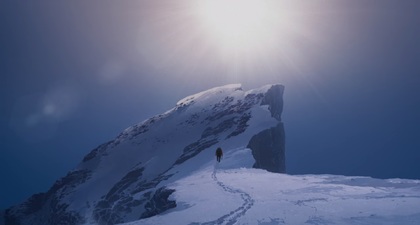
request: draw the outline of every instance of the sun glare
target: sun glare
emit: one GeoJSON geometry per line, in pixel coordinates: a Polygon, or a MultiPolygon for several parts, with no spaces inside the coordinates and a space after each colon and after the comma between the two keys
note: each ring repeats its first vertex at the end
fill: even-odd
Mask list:
{"type": "Polygon", "coordinates": [[[259,46],[273,35],[272,20],[275,14],[266,3],[264,0],[197,0],[198,14],[201,18],[204,27],[211,37],[216,40],[225,48],[232,48],[236,50],[247,48],[254,48],[259,46]]]}

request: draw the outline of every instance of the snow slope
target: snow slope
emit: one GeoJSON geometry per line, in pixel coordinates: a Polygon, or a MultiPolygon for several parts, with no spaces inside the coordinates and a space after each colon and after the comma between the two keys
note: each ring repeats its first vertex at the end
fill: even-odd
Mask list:
{"type": "MultiPolygon", "coordinates": [[[[191,225],[236,224],[243,225],[248,224],[269,225],[286,224],[290,225],[309,224],[344,224],[389,225],[393,224],[412,225],[420,225],[420,180],[411,180],[395,179],[383,180],[366,177],[351,177],[332,175],[306,175],[294,176],[268,172],[264,170],[247,168],[238,168],[238,156],[229,155],[220,164],[216,162],[207,165],[195,173],[171,184],[166,185],[176,191],[169,197],[177,202],[177,207],[160,215],[134,222],[127,223],[123,225],[187,224],[191,225]]],[[[235,151],[240,155],[244,156],[251,153],[248,148],[235,151]]],[[[246,157],[239,157],[241,163],[246,163],[246,157]]]]}
{"type": "Polygon", "coordinates": [[[77,167],[55,183],[47,192],[36,194],[21,204],[0,212],[0,225],[68,225],[161,224],[335,224],[420,224],[420,181],[395,179],[381,180],[364,177],[349,177],[325,175],[290,176],[266,171],[285,172],[284,126],[281,120],[283,85],[276,84],[245,91],[237,83],[215,88],[189,96],[179,101],[174,108],[128,128],[114,139],[97,147],[84,157],[77,167]],[[224,149],[224,157],[221,163],[216,163],[214,154],[217,147],[224,149]]]}
{"type": "Polygon", "coordinates": [[[88,224],[111,225],[151,217],[164,212],[176,206],[174,202],[169,201],[168,197],[174,191],[166,186],[200,170],[214,159],[214,152],[217,147],[224,148],[226,156],[233,155],[244,158],[239,166],[264,168],[274,171],[281,172],[285,170],[284,151],[284,131],[281,115],[283,104],[282,98],[284,87],[278,84],[270,85],[244,92],[238,83],[214,88],[187,97],[181,100],[171,109],[126,129],[113,140],[99,146],[86,155],[76,168],[60,179],[46,192],[34,195],[23,203],[6,210],[0,221],[4,220],[7,225],[71,225],[88,224]],[[251,144],[251,154],[242,154],[240,150],[251,144]]]}

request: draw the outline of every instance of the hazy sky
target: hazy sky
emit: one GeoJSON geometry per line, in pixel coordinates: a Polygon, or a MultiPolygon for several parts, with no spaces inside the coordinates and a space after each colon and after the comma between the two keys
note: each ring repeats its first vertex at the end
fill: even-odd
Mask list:
{"type": "Polygon", "coordinates": [[[252,31],[251,39],[236,45],[228,38],[221,41],[196,12],[195,0],[93,1],[0,1],[0,132],[1,136],[0,149],[0,209],[21,202],[32,194],[47,191],[54,181],[76,166],[87,153],[100,144],[112,139],[125,128],[171,108],[183,97],[216,86],[232,83],[242,83],[246,90],[271,83],[285,84],[283,119],[286,131],[287,172],[292,174],[319,173],[372,176],[382,178],[400,177],[420,179],[420,10],[420,1],[268,1],[275,13],[269,22],[252,31]]]}

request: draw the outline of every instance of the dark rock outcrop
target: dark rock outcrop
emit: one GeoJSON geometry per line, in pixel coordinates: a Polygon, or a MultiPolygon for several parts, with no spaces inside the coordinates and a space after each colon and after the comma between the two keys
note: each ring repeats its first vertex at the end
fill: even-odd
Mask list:
{"type": "Polygon", "coordinates": [[[284,173],[286,172],[285,163],[285,135],[283,123],[280,122],[277,126],[263,131],[252,137],[247,147],[252,150],[252,154],[256,162],[253,166],[255,168],[259,168],[264,169],[271,172],[284,173]]]}
{"type": "Polygon", "coordinates": [[[284,90],[284,86],[280,85],[273,85],[266,93],[261,103],[261,105],[268,105],[271,113],[271,116],[278,120],[279,121],[281,121],[281,115],[283,108],[283,98],[282,98],[284,90]]]}
{"type": "Polygon", "coordinates": [[[145,205],[146,211],[142,214],[141,218],[146,218],[154,216],[169,209],[177,207],[176,206],[176,202],[172,200],[169,200],[169,196],[176,190],[169,189],[166,189],[166,187],[162,187],[157,190],[149,202],[145,205]]]}
{"type": "Polygon", "coordinates": [[[283,108],[283,98],[284,86],[280,85],[273,85],[266,93],[261,101],[261,105],[267,105],[272,117],[279,121],[277,126],[263,131],[253,136],[249,142],[247,147],[251,149],[254,158],[256,162],[253,166],[255,168],[260,168],[271,172],[284,173],[286,172],[285,159],[285,133],[283,124],[281,121],[281,115],[283,108]]]}

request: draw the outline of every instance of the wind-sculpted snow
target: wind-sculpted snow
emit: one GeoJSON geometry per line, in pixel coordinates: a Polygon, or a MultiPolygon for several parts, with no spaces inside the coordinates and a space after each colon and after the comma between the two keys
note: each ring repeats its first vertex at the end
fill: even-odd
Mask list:
{"type": "Polygon", "coordinates": [[[416,225],[420,224],[420,181],[396,179],[383,180],[366,177],[349,177],[333,175],[306,175],[294,176],[268,172],[263,170],[253,169],[229,169],[234,161],[229,158],[217,165],[217,169],[215,173],[211,164],[190,176],[176,182],[171,186],[175,191],[172,195],[172,199],[179,203],[178,207],[170,210],[163,215],[123,225],[174,224],[170,222],[175,220],[177,224],[199,225],[206,224],[271,225],[275,224],[300,225],[304,224],[323,225],[335,224],[346,225],[358,224],[384,225],[416,225]]]}

